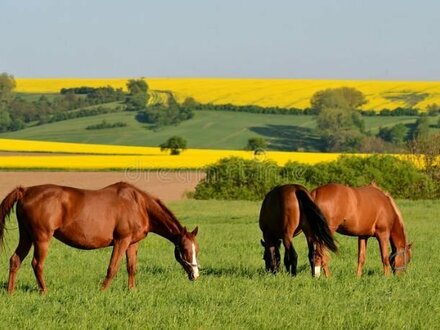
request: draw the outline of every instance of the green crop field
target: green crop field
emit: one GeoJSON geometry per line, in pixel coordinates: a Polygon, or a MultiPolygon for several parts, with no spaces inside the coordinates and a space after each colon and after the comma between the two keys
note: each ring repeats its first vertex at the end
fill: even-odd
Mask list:
{"type": "MultiPolygon", "coordinates": [[[[55,141],[109,144],[147,146],[157,146],[167,140],[170,136],[177,135],[184,137],[188,142],[189,148],[230,149],[243,149],[249,138],[261,136],[270,142],[269,149],[274,150],[293,150],[300,148],[310,151],[319,150],[320,143],[319,137],[314,129],[316,125],[315,116],[272,115],[235,112],[196,111],[193,119],[183,122],[179,125],[166,127],[158,131],[148,130],[148,125],[137,121],[133,112],[121,112],[74,119],[32,127],[17,131],[0,134],[0,138],[10,138],[55,141]],[[108,123],[121,122],[127,123],[127,127],[95,130],[86,130],[87,126],[101,123],[104,118],[108,123]]],[[[390,126],[400,123],[410,125],[415,123],[417,117],[398,116],[400,117],[364,117],[366,128],[376,134],[380,126],[390,126]]],[[[437,123],[437,118],[433,117],[431,120],[433,125],[437,123]]]]}
{"type": "Polygon", "coordinates": [[[340,246],[340,254],[332,256],[331,266],[333,278],[312,279],[309,273],[304,235],[294,239],[299,255],[299,275],[293,279],[284,272],[274,276],[263,272],[262,249],[259,242],[261,236],[258,226],[259,203],[251,202],[194,201],[189,200],[169,204],[183,224],[191,228],[199,224],[201,278],[191,283],[173,257],[173,246],[168,241],[153,234],[146,238],[140,245],[136,290],[127,291],[127,275],[123,264],[109,291],[99,291],[99,285],[105,274],[111,250],[82,251],[70,248],[56,241],[52,241],[45,269],[45,275],[49,291],[44,297],[39,294],[30,264],[30,256],[26,259],[19,273],[17,291],[9,298],[6,293],[6,286],[9,258],[19,236],[14,216],[7,222],[6,247],[0,258],[0,324],[3,329],[75,329],[156,328],[167,329],[280,328],[318,329],[323,328],[370,329],[377,328],[438,329],[440,318],[440,253],[440,223],[438,219],[440,207],[437,201],[398,201],[404,217],[409,238],[414,241],[413,258],[406,275],[383,278],[376,239],[369,240],[367,259],[362,279],[358,279],[354,276],[357,256],[357,239],[337,235],[340,246]]]}

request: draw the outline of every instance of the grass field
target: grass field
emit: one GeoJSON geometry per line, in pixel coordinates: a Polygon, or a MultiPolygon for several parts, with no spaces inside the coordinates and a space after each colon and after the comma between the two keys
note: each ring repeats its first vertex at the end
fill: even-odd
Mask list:
{"type": "MultiPolygon", "coordinates": [[[[74,119],[32,127],[17,131],[0,134],[0,138],[6,138],[106,144],[142,146],[157,146],[167,140],[170,136],[177,135],[187,139],[189,148],[220,149],[243,149],[250,137],[264,137],[269,143],[269,150],[280,150],[288,151],[297,150],[314,151],[319,150],[320,143],[318,134],[314,129],[316,125],[315,116],[288,116],[232,112],[196,111],[193,119],[183,122],[179,125],[166,127],[158,131],[149,130],[146,124],[138,122],[133,112],[121,112],[74,119]],[[108,122],[125,122],[128,126],[119,128],[103,129],[90,131],[85,129],[89,125],[99,124],[104,119],[108,122]]],[[[416,117],[401,116],[403,117],[364,117],[366,128],[374,133],[381,127],[402,123],[410,125],[416,121],[416,117]]],[[[431,117],[432,124],[437,123],[437,117],[431,117]]]]}
{"type": "MultiPolygon", "coordinates": [[[[294,107],[303,109],[310,106],[309,100],[314,93],[320,90],[345,86],[356,88],[365,94],[368,102],[363,109],[371,109],[380,110],[384,108],[394,109],[398,107],[416,107],[424,110],[427,105],[435,103],[440,104],[440,83],[435,81],[431,82],[383,81],[341,80],[319,80],[283,79],[226,79],[204,78],[146,78],[150,89],[158,91],[172,91],[180,103],[187,97],[192,97],[201,103],[248,105],[273,106],[288,108],[294,107]]],[[[104,79],[89,79],[67,78],[39,79],[17,78],[17,91],[28,93],[56,93],[62,88],[86,86],[95,87],[110,85],[116,88],[124,88],[128,78],[104,79]]],[[[150,101],[154,103],[161,98],[156,91],[150,101]]]]}
{"type": "Polygon", "coordinates": [[[440,298],[439,294],[440,248],[438,215],[440,207],[437,201],[398,201],[404,217],[409,238],[414,241],[413,258],[406,275],[399,277],[384,278],[378,252],[378,246],[374,238],[370,241],[363,278],[358,279],[354,276],[356,261],[357,239],[337,235],[341,250],[331,261],[332,279],[312,279],[309,274],[305,242],[303,234],[294,240],[299,256],[299,275],[293,279],[284,272],[274,277],[263,272],[262,249],[259,243],[261,236],[257,222],[259,203],[250,202],[192,201],[170,203],[180,220],[190,228],[199,225],[200,263],[202,267],[200,280],[189,282],[180,266],[174,261],[172,244],[153,234],[141,243],[139,254],[138,287],[129,293],[126,288],[127,276],[123,265],[108,292],[99,292],[99,285],[105,274],[111,250],[82,251],[70,248],[54,240],[44,269],[49,292],[45,297],[39,295],[28,257],[19,273],[17,291],[11,298],[6,295],[6,285],[9,257],[15,247],[18,233],[14,216],[8,223],[6,248],[0,257],[0,310],[1,328],[40,329],[73,329],[83,328],[106,329],[126,328],[197,329],[249,328],[253,329],[294,328],[320,329],[325,328],[373,329],[377,328],[436,329],[440,321],[440,298]]]}

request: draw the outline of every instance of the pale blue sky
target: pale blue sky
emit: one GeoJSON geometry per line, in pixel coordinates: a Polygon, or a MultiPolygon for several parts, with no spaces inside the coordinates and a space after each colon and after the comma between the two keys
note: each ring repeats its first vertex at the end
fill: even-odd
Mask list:
{"type": "Polygon", "coordinates": [[[440,0],[364,0],[266,1],[216,0],[127,0],[123,1],[105,0],[0,0],[0,70],[22,77],[250,77],[277,78],[329,78],[407,80],[440,80],[440,0]]]}

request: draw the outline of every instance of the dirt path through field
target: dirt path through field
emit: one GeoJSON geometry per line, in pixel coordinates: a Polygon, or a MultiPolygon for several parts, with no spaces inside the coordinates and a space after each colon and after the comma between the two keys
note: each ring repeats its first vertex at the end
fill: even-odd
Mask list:
{"type": "Polygon", "coordinates": [[[129,182],[148,192],[149,192],[166,201],[185,199],[185,192],[193,191],[198,182],[206,175],[202,171],[186,172],[154,171],[155,172],[58,172],[36,171],[29,172],[11,171],[0,171],[0,201],[4,198],[8,192],[18,185],[29,186],[50,183],[88,189],[98,189],[119,181],[124,181],[129,182]]]}

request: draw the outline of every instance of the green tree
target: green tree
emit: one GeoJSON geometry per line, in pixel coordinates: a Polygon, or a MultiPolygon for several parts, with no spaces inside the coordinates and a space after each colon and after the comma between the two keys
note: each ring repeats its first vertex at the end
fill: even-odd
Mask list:
{"type": "Polygon", "coordinates": [[[157,130],[164,126],[174,125],[178,125],[182,121],[190,119],[194,116],[194,114],[191,107],[181,106],[176,100],[173,94],[170,92],[166,94],[168,98],[166,104],[162,104],[148,107],[146,111],[142,112],[143,116],[139,116],[145,121],[149,123],[153,124],[152,129],[157,130]]]}
{"type": "Polygon", "coordinates": [[[439,105],[435,103],[427,105],[426,110],[429,116],[435,116],[439,114],[440,112],[440,105],[439,105]]]}
{"type": "Polygon", "coordinates": [[[254,138],[250,138],[248,141],[247,145],[245,146],[245,150],[253,151],[255,155],[257,155],[265,152],[265,148],[266,149],[268,145],[267,141],[264,138],[258,137],[254,138]]]}
{"type": "Polygon", "coordinates": [[[440,181],[440,165],[438,164],[438,160],[440,156],[440,132],[432,135],[422,135],[417,138],[413,140],[409,143],[410,160],[416,163],[418,167],[422,169],[439,183],[440,181]]]}
{"type": "Polygon", "coordinates": [[[368,102],[362,92],[350,87],[341,87],[339,88],[331,89],[327,89],[320,91],[316,92],[312,97],[310,101],[312,109],[319,113],[324,109],[329,108],[356,109],[368,102]]]}
{"type": "Polygon", "coordinates": [[[379,130],[378,137],[379,137],[385,141],[389,142],[396,145],[401,145],[405,142],[407,131],[407,129],[404,124],[400,123],[390,128],[388,127],[383,127],[379,128],[379,130]]]}
{"type": "Polygon", "coordinates": [[[322,142],[323,145],[326,150],[339,151],[355,151],[359,145],[362,138],[362,133],[364,129],[364,125],[360,113],[355,110],[344,108],[323,108],[320,112],[317,118],[317,125],[322,142]]]}
{"type": "Polygon", "coordinates": [[[419,139],[421,138],[429,135],[430,125],[429,119],[425,114],[424,116],[420,116],[417,120],[415,124],[415,126],[411,133],[411,137],[414,141],[414,139],[419,139]]]}
{"type": "Polygon", "coordinates": [[[16,83],[13,75],[10,75],[6,73],[1,73],[0,76],[0,110],[4,110],[8,104],[13,98],[13,92],[16,86],[16,83]]]}
{"type": "Polygon", "coordinates": [[[127,82],[128,95],[125,102],[127,111],[144,111],[147,109],[147,105],[149,97],[148,92],[148,85],[145,80],[141,78],[142,79],[132,79],[127,82]]]}
{"type": "Polygon", "coordinates": [[[187,141],[183,138],[179,136],[174,136],[169,138],[166,142],[160,145],[161,151],[165,151],[170,150],[171,155],[178,155],[184,150],[187,148],[187,141]]]}
{"type": "Polygon", "coordinates": [[[12,121],[9,114],[6,110],[0,110],[0,132],[3,132],[8,131],[9,128],[12,122],[12,121]]]}
{"type": "Polygon", "coordinates": [[[322,90],[314,94],[311,99],[311,105],[314,112],[318,114],[317,119],[317,126],[323,144],[326,150],[339,151],[354,151],[359,147],[365,130],[359,107],[366,103],[365,96],[359,91],[353,88],[345,87],[322,90]]]}

